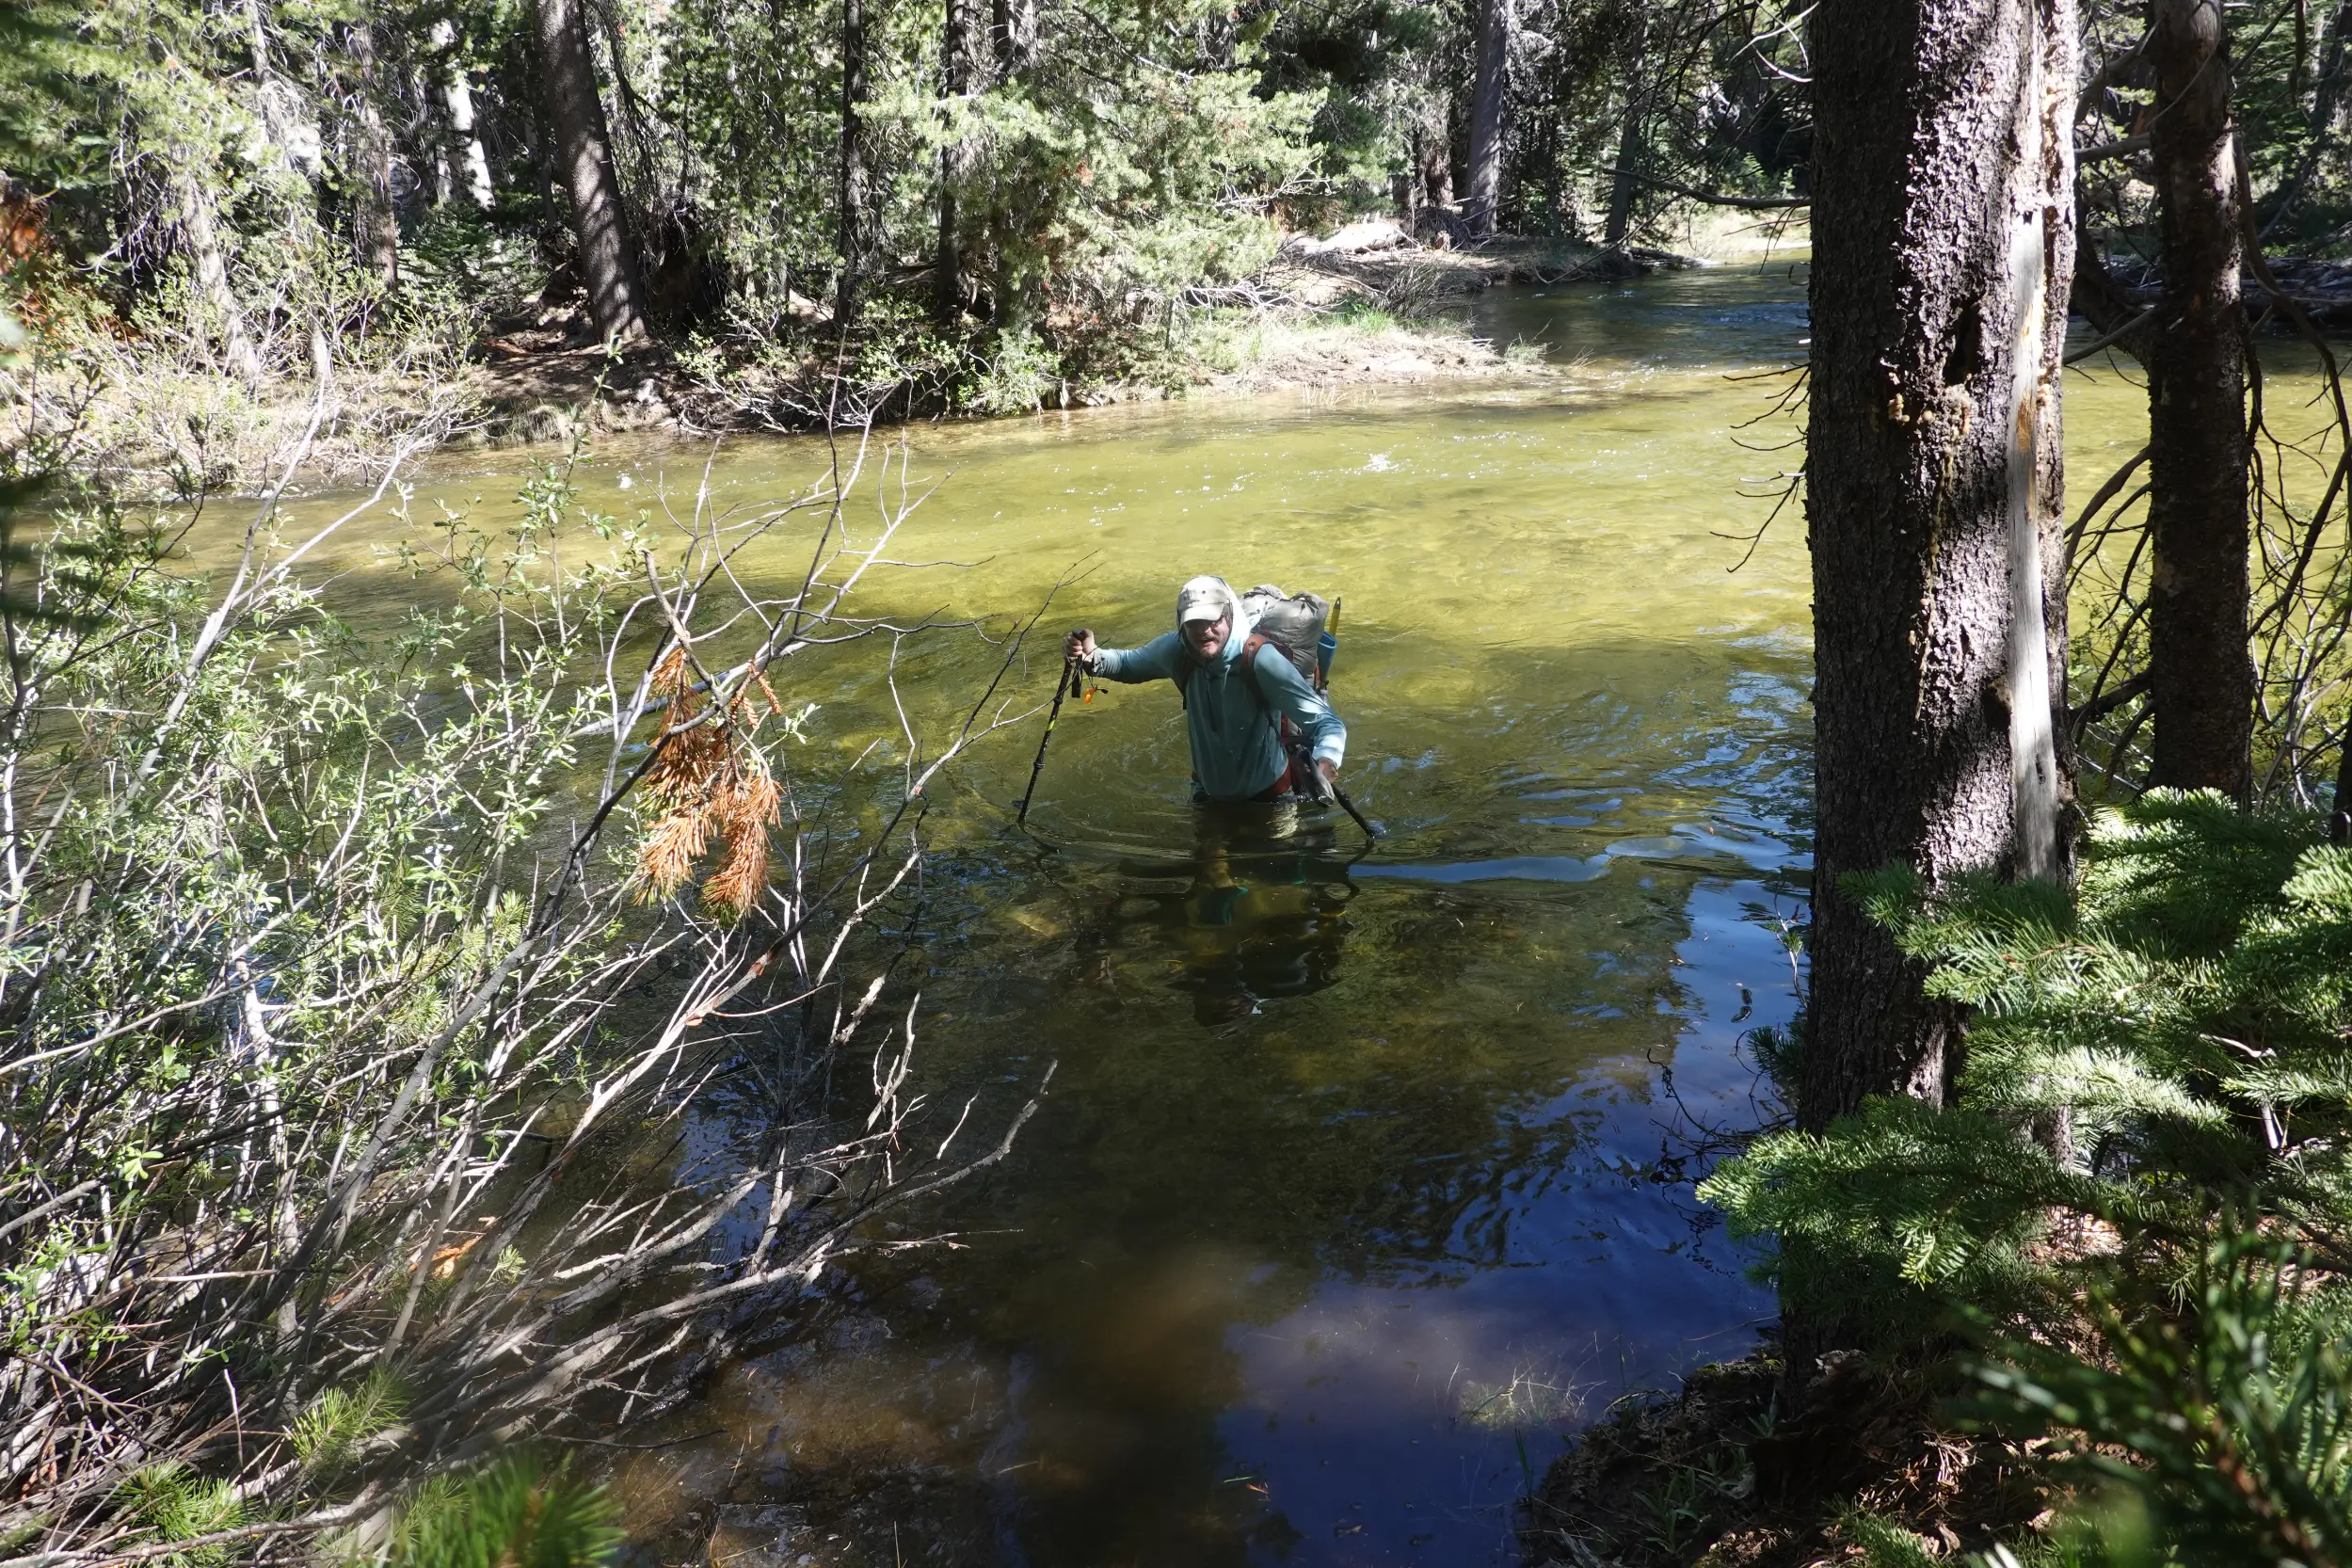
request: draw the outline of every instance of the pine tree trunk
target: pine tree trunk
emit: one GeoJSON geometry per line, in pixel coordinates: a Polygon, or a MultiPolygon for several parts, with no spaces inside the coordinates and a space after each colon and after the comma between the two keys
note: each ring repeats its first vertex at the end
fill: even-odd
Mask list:
{"type": "Polygon", "coordinates": [[[1035,63],[1039,40],[1036,0],[993,0],[991,28],[1000,76],[1008,78],[1024,72],[1035,63]]]}
{"type": "Polygon", "coordinates": [[[2310,122],[2312,136],[2323,148],[2332,143],[2345,102],[2346,33],[2352,31],[2352,0],[2341,0],[2328,20],[2318,52],[2312,111],[2310,122]]]}
{"type": "MultiPolygon", "coordinates": [[[[318,164],[294,155],[295,130],[290,107],[295,90],[274,69],[263,0],[247,0],[244,8],[251,56],[250,67],[262,110],[264,149],[286,174],[299,183],[306,199],[288,204],[285,241],[297,249],[309,249],[320,238],[318,164]]],[[[334,383],[333,350],[324,313],[316,305],[304,326],[314,385],[322,394],[334,383]]]]}
{"type": "MultiPolygon", "coordinates": [[[[936,314],[945,326],[957,323],[971,297],[961,240],[958,203],[959,189],[969,177],[978,151],[968,140],[958,138],[942,147],[938,200],[938,240],[935,277],[936,314]]],[[[981,55],[979,0],[944,0],[944,24],[942,39],[942,92],[949,101],[968,100],[984,86],[984,61],[981,55]]]]}
{"type": "Polygon", "coordinates": [[[358,89],[352,96],[359,169],[359,200],[354,213],[358,259],[388,288],[398,281],[399,228],[393,190],[393,149],[378,106],[384,91],[373,24],[361,22],[350,24],[345,34],[348,52],[358,71],[358,89]]]}
{"type": "Polygon", "coordinates": [[[1807,503],[1814,568],[1816,656],[1816,837],[1810,1010],[1798,1100],[1800,1125],[1817,1130],[1873,1094],[1907,1094],[1944,1104],[1956,1064],[1957,1019],[1922,993],[1922,975],[1840,888],[1846,874],[1901,864],[1936,884],[1962,871],[2061,874],[2064,780],[2057,767],[2051,700],[2065,651],[2058,381],[2073,244],[2071,117],[2077,38],[2072,0],[1927,0],[1900,8],[1877,0],[1823,0],[1813,20],[1816,104],[1807,503]]]}
{"type": "Polygon", "coordinates": [[[853,322],[857,311],[866,236],[867,170],[862,110],[868,97],[868,46],[864,0],[842,0],[841,52],[841,90],[839,142],[838,241],[840,267],[836,293],[835,318],[837,327],[845,328],[853,322]]]}
{"type": "Polygon", "coordinates": [[[1475,57],[1464,216],[1471,232],[1479,237],[1494,234],[1497,224],[1508,88],[1509,47],[1513,22],[1512,0],[1479,0],[1475,41],[1475,57]]]}
{"type": "Polygon", "coordinates": [[[1453,200],[1453,183],[1449,150],[1442,127],[1436,130],[1416,134],[1424,205],[1440,208],[1449,207],[1453,200]]]}
{"type": "Polygon", "coordinates": [[[2163,296],[2148,338],[2151,438],[2149,525],[2153,552],[2149,613],[2153,757],[2150,780],[2158,785],[2217,789],[2243,802],[2250,793],[2254,680],[2249,652],[2246,319],[2239,291],[2243,244],[2230,103],[2230,66],[2221,0],[2155,0],[2148,53],[2156,86],[2150,144],[2157,183],[2163,296]]]}
{"type": "Polygon", "coordinates": [[[1634,172],[1645,156],[1640,130],[1641,107],[1638,95],[1629,95],[1618,151],[1603,239],[1605,249],[1623,250],[1628,240],[1637,187],[1634,172]]]}
{"type": "Polygon", "coordinates": [[[543,88],[557,176],[570,196],[580,271],[595,326],[605,340],[630,346],[648,337],[644,315],[645,290],[612,156],[607,123],[594,72],[582,0],[534,0],[543,88]]]}
{"type": "Polygon", "coordinates": [[[457,35],[455,24],[446,18],[433,23],[429,38],[436,54],[443,130],[443,200],[460,191],[475,208],[488,212],[493,204],[494,193],[468,73],[457,51],[457,35]]]}
{"type": "Polygon", "coordinates": [[[1649,104],[1644,84],[1648,64],[1648,17],[1638,8],[1629,20],[1630,33],[1624,41],[1623,68],[1624,73],[1625,102],[1602,239],[1604,248],[1622,251],[1627,244],[1639,186],[1635,177],[1646,159],[1644,123],[1649,104]]]}
{"type": "Polygon", "coordinates": [[[189,261],[192,285],[206,315],[195,324],[207,354],[216,353],[212,337],[217,333],[217,360],[225,369],[249,384],[260,379],[262,365],[245,324],[242,307],[229,280],[227,260],[221,242],[215,200],[202,181],[202,167],[186,149],[180,149],[173,159],[170,182],[181,240],[189,261]]]}

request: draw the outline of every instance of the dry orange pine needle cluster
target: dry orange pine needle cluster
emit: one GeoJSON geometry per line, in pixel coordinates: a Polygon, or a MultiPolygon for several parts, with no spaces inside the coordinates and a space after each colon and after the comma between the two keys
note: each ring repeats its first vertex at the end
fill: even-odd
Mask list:
{"type": "MultiPolygon", "coordinates": [[[[761,718],[745,693],[733,697],[723,713],[710,711],[681,647],[674,648],[655,668],[651,695],[666,700],[667,741],[640,786],[655,815],[639,850],[636,872],[642,901],[667,899],[689,879],[715,839],[723,846],[701,888],[705,907],[726,920],[741,919],[758,903],[767,885],[768,829],[780,821],[781,790],[749,737],[761,718]]],[[[780,708],[762,677],[757,682],[774,712],[780,708]]]]}

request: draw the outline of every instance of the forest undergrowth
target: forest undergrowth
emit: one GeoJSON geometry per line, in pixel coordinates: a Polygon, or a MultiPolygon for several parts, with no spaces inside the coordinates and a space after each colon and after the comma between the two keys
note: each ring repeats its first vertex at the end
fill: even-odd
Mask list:
{"type": "Polygon", "coordinates": [[[128,316],[46,258],[29,258],[0,276],[0,307],[24,323],[13,348],[0,348],[0,407],[14,424],[70,423],[83,471],[144,496],[186,499],[217,489],[251,493],[270,480],[272,456],[300,443],[306,485],[369,483],[387,467],[440,446],[564,446],[583,438],[651,430],[694,437],[808,431],[946,418],[984,418],[1273,389],[1529,376],[1544,370],[1532,349],[1479,337],[1457,315],[1476,292],[1526,278],[1556,280],[1592,266],[1598,251],[1521,243],[1470,254],[1397,247],[1354,272],[1274,261],[1254,278],[1119,320],[1080,320],[1061,332],[941,328],[921,311],[872,302],[853,332],[833,333],[822,318],[767,329],[719,330],[623,353],[599,343],[580,301],[544,298],[546,285],[492,296],[424,287],[348,302],[348,326],[304,342],[260,342],[261,369],[245,377],[209,361],[162,324],[182,300],[145,301],[128,316]]]}

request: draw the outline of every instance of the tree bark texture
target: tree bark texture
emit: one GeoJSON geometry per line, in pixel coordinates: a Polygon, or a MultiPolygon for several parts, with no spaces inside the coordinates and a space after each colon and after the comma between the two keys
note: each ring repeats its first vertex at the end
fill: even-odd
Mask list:
{"type": "Polygon", "coordinates": [[[837,326],[845,328],[854,320],[857,308],[866,241],[867,174],[863,107],[869,98],[867,21],[863,0],[842,0],[841,44],[841,87],[839,142],[838,245],[840,265],[836,293],[835,316],[837,326]]]}
{"type": "Polygon", "coordinates": [[[1810,1013],[1798,1099],[1800,1125],[1817,1130],[1874,1093],[1947,1100],[1959,1046],[1956,1017],[1922,994],[1922,976],[1839,886],[1847,874],[1902,864],[1935,885],[1966,871],[2061,874],[2064,782],[2055,752],[2053,694],[2063,672],[2065,629],[2058,380],[2074,244],[2071,122],[2077,41],[2072,0],[1823,0],[1811,22],[1816,59],[1807,515],[1814,567],[1816,656],[1816,839],[1810,1013]]]}
{"type": "Polygon", "coordinates": [[[1640,126],[1641,106],[1638,95],[1629,97],[1623,124],[1603,237],[1604,248],[1623,249],[1627,243],[1638,187],[1635,173],[1645,156],[1640,126]]]}
{"type": "Polygon", "coordinates": [[[2312,136],[2322,148],[2329,144],[2339,125],[2345,99],[2346,34],[2352,31],[2352,0],[2341,0],[2327,21],[2315,68],[2314,104],[2310,123],[2312,136]]]}
{"type": "Polygon", "coordinates": [[[1480,0],[1477,18],[1464,216],[1474,236],[1491,235],[1496,232],[1498,216],[1508,89],[1510,42],[1514,21],[1513,0],[1480,0]]]}
{"type": "Polygon", "coordinates": [[[1035,64],[1039,43],[1039,28],[1036,0],[992,0],[991,31],[1000,77],[1012,77],[1035,64]]]}
{"type": "MultiPolygon", "coordinates": [[[[943,324],[955,324],[972,300],[961,235],[959,194],[977,162],[978,149],[970,140],[958,137],[941,147],[938,201],[938,238],[935,275],[936,313],[943,324]]],[[[942,90],[952,113],[959,110],[986,86],[987,59],[983,54],[985,15],[977,0],[943,0],[942,90]]]]}
{"type": "Polygon", "coordinates": [[[1416,129],[1414,140],[1416,161],[1418,167],[1422,205],[1438,208],[1449,207],[1453,201],[1453,176],[1448,140],[1442,121],[1416,129]]]}
{"type": "Polygon", "coordinates": [[[441,171],[438,199],[445,201],[461,192],[475,208],[487,212],[493,204],[494,193],[485,148],[479,134],[476,111],[469,75],[457,47],[458,38],[455,24],[446,18],[434,22],[429,36],[435,56],[443,136],[440,160],[441,171]]]}
{"type": "Polygon", "coordinates": [[[2151,781],[2158,785],[2217,789],[2243,802],[2250,793],[2254,678],[2249,650],[2246,338],[2240,279],[2244,249],[2231,111],[2230,66],[2221,0],[2154,0],[2148,54],[2156,82],[2150,149],[2156,175],[2163,295],[2148,338],[2151,440],[2149,529],[2153,552],[2149,610],[2153,749],[2151,781]]]}
{"type": "Polygon", "coordinates": [[[394,150],[378,104],[387,97],[373,24],[362,22],[348,26],[347,48],[358,72],[358,89],[352,96],[360,196],[354,214],[358,258],[385,286],[397,282],[399,263],[399,229],[394,184],[394,150]]]}
{"type": "Polygon", "coordinates": [[[543,89],[556,172],[571,200],[580,271],[596,328],[607,341],[629,345],[646,340],[645,287],[614,164],[608,124],[595,75],[582,0],[534,0],[543,89]]]}
{"type": "Polygon", "coordinates": [[[1624,40],[1624,68],[1626,96],[1602,242],[1605,248],[1621,251],[1628,242],[1635,202],[1639,192],[1637,177],[1646,157],[1643,120],[1649,104],[1642,89],[1647,64],[1647,14],[1637,8],[1629,36],[1624,40]]]}
{"type": "Polygon", "coordinates": [[[226,370],[249,383],[258,380],[263,366],[247,328],[242,308],[231,284],[213,195],[203,183],[202,167],[184,149],[174,160],[170,180],[181,242],[188,260],[192,285],[205,316],[192,324],[208,355],[216,353],[226,370]]]}

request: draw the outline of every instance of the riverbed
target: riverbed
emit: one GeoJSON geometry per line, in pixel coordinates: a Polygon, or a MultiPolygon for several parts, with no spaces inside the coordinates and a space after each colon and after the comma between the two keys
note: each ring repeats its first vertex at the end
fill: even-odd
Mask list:
{"type": "MultiPolygon", "coordinates": [[[[1713,1152],[1774,1111],[1747,1032],[1787,1023],[1797,1000],[1789,937],[1807,899],[1809,580],[1799,508],[1775,509],[1799,461],[1789,396],[1805,333],[1802,269],[1780,261],[1607,285],[1497,292],[1478,309],[1481,331],[1539,345],[1558,373],[1536,383],[1220,399],[907,431],[915,510],[889,553],[860,606],[903,620],[1002,616],[1055,597],[1046,624],[1131,646],[1167,628],[1176,583],[1200,570],[1343,600],[1333,694],[1351,731],[1345,779],[1382,840],[1336,817],[1277,840],[1205,830],[1191,808],[1178,703],[1171,688],[1106,686],[1063,712],[1025,830],[1013,824],[1039,725],[990,739],[936,786],[918,1074],[943,1104],[975,1095],[999,1118],[1052,1065],[1051,1094],[1002,1167],[915,1215],[893,1240],[952,1239],[848,1262],[809,1304],[804,1340],[738,1366],[612,1471],[640,1561],[1093,1565],[1508,1563],[1515,1507],[1573,1430],[1621,1399],[1752,1347],[1774,1303],[1690,1188],[1713,1152]]],[[[871,670],[839,661],[810,687],[809,744],[891,766],[892,728],[871,670]]],[[[583,472],[588,501],[618,514],[704,484],[708,451],[664,444],[599,452],[583,472]]],[[[2084,489],[2137,445],[2133,389],[2111,375],[2070,386],[2070,451],[2084,489]]],[[[729,441],[706,470],[718,506],[794,492],[824,461],[809,440],[729,441]]],[[[1002,651],[973,634],[940,631],[908,644],[901,675],[933,693],[976,691],[1002,651]]],[[[410,500],[495,511],[508,481],[451,467],[410,500]]],[[[1026,703],[1051,691],[1059,639],[1042,636],[1010,672],[1026,703]]]]}

